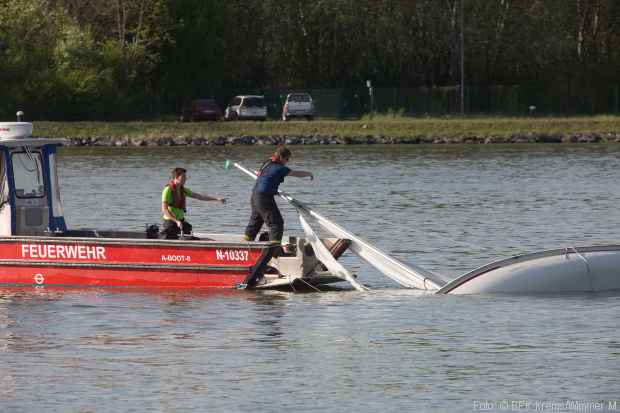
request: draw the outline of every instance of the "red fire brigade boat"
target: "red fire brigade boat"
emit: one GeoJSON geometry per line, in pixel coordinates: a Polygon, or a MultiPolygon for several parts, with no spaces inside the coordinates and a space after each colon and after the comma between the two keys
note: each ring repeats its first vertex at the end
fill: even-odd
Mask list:
{"type": "MultiPolygon", "coordinates": [[[[246,242],[240,235],[222,234],[208,234],[181,240],[158,239],[156,232],[109,231],[86,229],[68,229],[62,211],[57,170],[56,149],[63,142],[53,139],[32,137],[32,123],[20,122],[18,117],[18,122],[0,123],[0,286],[31,286],[156,287],[195,288],[199,287],[250,288],[281,287],[301,281],[305,284],[316,285],[340,281],[343,279],[328,274],[303,239],[288,238],[294,252],[274,258],[274,253],[281,250],[280,245],[272,242],[246,242]]],[[[348,247],[345,240],[322,240],[336,257],[348,247]]]]}

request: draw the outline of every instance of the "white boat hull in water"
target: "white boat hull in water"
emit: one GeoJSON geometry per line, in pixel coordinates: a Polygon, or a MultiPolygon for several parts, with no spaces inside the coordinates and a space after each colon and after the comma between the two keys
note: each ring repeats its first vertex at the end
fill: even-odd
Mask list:
{"type": "Polygon", "coordinates": [[[441,287],[436,293],[443,294],[470,294],[503,293],[511,294],[585,292],[598,292],[620,290],[620,245],[602,246],[558,249],[517,256],[486,265],[461,276],[441,287]]]}

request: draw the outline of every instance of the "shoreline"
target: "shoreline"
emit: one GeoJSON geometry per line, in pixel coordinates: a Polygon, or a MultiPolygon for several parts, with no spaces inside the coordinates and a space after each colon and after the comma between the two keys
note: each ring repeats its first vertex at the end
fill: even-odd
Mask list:
{"type": "Polygon", "coordinates": [[[154,121],[108,122],[95,121],[61,122],[39,121],[34,122],[35,135],[68,140],[68,146],[194,146],[225,145],[357,145],[380,144],[505,144],[528,143],[620,143],[620,116],[605,116],[564,118],[556,117],[506,117],[418,118],[375,116],[371,119],[295,121],[285,122],[273,120],[262,122],[239,121],[235,122],[196,122],[154,121]]]}
{"type": "Polygon", "coordinates": [[[249,135],[237,136],[205,137],[171,137],[149,138],[101,137],[63,138],[67,140],[66,146],[96,146],[119,147],[180,146],[264,145],[344,145],[407,144],[411,145],[420,144],[518,144],[542,144],[601,143],[620,143],[620,133],[583,133],[553,134],[517,133],[507,136],[478,136],[472,135],[460,137],[431,136],[398,137],[375,135],[354,136],[300,135],[266,136],[253,136],[249,135]]]}

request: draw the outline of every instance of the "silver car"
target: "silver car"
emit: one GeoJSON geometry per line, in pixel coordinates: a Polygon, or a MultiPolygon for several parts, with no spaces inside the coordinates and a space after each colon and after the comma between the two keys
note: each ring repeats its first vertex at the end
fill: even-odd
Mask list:
{"type": "Polygon", "coordinates": [[[313,120],[315,115],[315,110],[312,98],[308,93],[292,93],[287,95],[283,108],[282,118],[285,122],[294,117],[302,117],[308,120],[313,120]]]}
{"type": "Polygon", "coordinates": [[[240,95],[233,98],[225,110],[224,116],[225,120],[258,120],[262,121],[266,120],[267,114],[267,108],[265,102],[264,96],[252,95],[240,95]]]}

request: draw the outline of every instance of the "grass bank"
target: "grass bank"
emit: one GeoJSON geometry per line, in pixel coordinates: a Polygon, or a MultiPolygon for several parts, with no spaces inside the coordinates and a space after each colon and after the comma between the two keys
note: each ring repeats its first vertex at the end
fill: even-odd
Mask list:
{"type": "Polygon", "coordinates": [[[133,139],[187,138],[212,138],[238,136],[324,136],[347,137],[382,136],[405,138],[424,137],[442,137],[456,139],[470,137],[484,138],[489,137],[505,137],[517,134],[552,135],[599,134],[620,133],[620,116],[608,116],[576,117],[447,117],[411,118],[392,116],[381,116],[369,117],[358,120],[325,120],[284,122],[280,121],[250,122],[207,122],[191,123],[169,122],[53,122],[44,121],[35,122],[35,135],[42,136],[64,138],[133,139]]]}

